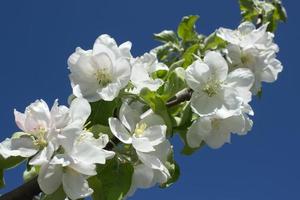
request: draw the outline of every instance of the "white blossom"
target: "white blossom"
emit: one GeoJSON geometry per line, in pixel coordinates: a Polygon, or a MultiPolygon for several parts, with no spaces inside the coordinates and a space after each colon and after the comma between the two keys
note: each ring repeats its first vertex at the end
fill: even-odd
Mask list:
{"type": "MultiPolygon", "coordinates": [[[[130,189],[127,195],[129,197],[133,195],[138,188],[140,188],[144,189],[152,187],[157,184],[161,184],[166,183],[170,176],[168,172],[155,169],[152,168],[142,163],[139,164],[135,166],[134,167],[134,172],[132,177],[132,181],[130,189]]],[[[157,146],[155,153],[157,157],[162,163],[166,163],[169,155],[171,151],[171,144],[166,139],[166,141],[157,146]]]]}
{"type": "Polygon", "coordinates": [[[257,93],[261,88],[261,82],[266,82],[270,83],[276,81],[278,75],[283,69],[280,61],[276,59],[276,54],[279,50],[278,46],[273,42],[274,34],[266,31],[268,25],[266,24],[257,29],[255,27],[252,23],[248,22],[244,22],[239,26],[237,30],[233,30],[222,28],[217,31],[217,35],[221,38],[229,43],[226,49],[227,57],[228,60],[232,69],[241,68],[246,68],[251,69],[255,76],[255,82],[252,89],[252,92],[257,93]]]}
{"type": "Polygon", "coordinates": [[[202,117],[195,121],[188,130],[187,135],[187,142],[190,147],[195,148],[200,147],[204,141],[209,147],[216,149],[222,146],[226,143],[230,143],[231,133],[235,133],[239,135],[244,135],[251,130],[253,123],[251,119],[249,118],[247,114],[253,115],[253,111],[249,105],[245,105],[242,109],[242,113],[238,115],[231,116],[227,118],[220,118],[216,116],[202,117]]]}
{"type": "Polygon", "coordinates": [[[152,91],[156,91],[163,83],[163,82],[160,78],[153,79],[152,76],[153,73],[160,70],[167,71],[168,67],[162,63],[158,62],[158,61],[155,55],[151,53],[146,53],[142,56],[134,59],[132,59],[132,71],[130,79],[132,84],[133,84],[133,88],[130,91],[131,93],[138,94],[141,90],[142,89],[146,87],[152,91]]]}
{"type": "Polygon", "coordinates": [[[150,168],[155,169],[168,173],[168,170],[157,156],[156,154],[157,146],[166,141],[166,131],[167,127],[164,124],[164,120],[159,116],[155,114],[150,110],[146,113],[142,114],[133,108],[129,105],[125,101],[120,108],[119,119],[115,118],[109,118],[109,125],[112,132],[120,141],[126,144],[132,144],[141,162],[150,168]]]}
{"type": "Polygon", "coordinates": [[[35,156],[30,160],[29,164],[34,165],[40,165],[48,162],[54,152],[58,149],[59,145],[58,137],[64,132],[72,132],[75,136],[75,133],[80,131],[91,112],[89,103],[83,99],[76,99],[71,103],[70,109],[65,106],[58,106],[58,102],[55,101],[50,111],[46,103],[42,100],[38,100],[36,101],[26,108],[25,113],[21,113],[15,110],[15,120],[18,126],[23,132],[15,134],[11,139],[8,138],[0,144],[0,154],[5,158],[12,156],[30,157],[35,156]]]}
{"type": "Polygon", "coordinates": [[[208,52],[205,56],[203,61],[197,60],[186,69],[186,80],[189,87],[193,89],[193,93],[191,99],[191,109],[201,117],[215,115],[221,118],[225,118],[240,113],[241,107],[243,103],[248,103],[251,99],[251,92],[249,91],[252,86],[254,80],[253,73],[248,69],[238,69],[228,74],[228,66],[224,58],[217,52],[208,52]]]}
{"type": "Polygon", "coordinates": [[[75,52],[69,57],[68,62],[69,68],[71,72],[70,77],[73,93],[77,97],[81,97],[86,99],[91,102],[94,102],[102,99],[106,101],[112,101],[116,97],[117,97],[121,89],[125,88],[130,79],[131,67],[129,60],[131,57],[130,51],[131,47],[131,42],[125,42],[118,47],[114,39],[109,36],[104,34],[99,36],[95,42],[92,50],[85,51],[78,47],[75,52]]]}
{"type": "Polygon", "coordinates": [[[39,173],[38,180],[39,185],[42,191],[47,194],[51,194],[57,190],[62,183],[63,188],[65,192],[70,199],[77,199],[84,198],[92,194],[93,190],[89,186],[87,180],[88,176],[93,176],[97,174],[96,169],[96,164],[105,164],[106,159],[114,157],[114,152],[104,150],[103,148],[105,147],[109,140],[108,135],[103,135],[97,139],[94,138],[92,133],[84,131],[83,130],[79,136],[78,134],[76,138],[67,138],[67,141],[72,144],[70,149],[70,143],[65,148],[64,144],[62,147],[65,150],[63,154],[58,154],[53,157],[49,163],[42,165],[39,173]]]}

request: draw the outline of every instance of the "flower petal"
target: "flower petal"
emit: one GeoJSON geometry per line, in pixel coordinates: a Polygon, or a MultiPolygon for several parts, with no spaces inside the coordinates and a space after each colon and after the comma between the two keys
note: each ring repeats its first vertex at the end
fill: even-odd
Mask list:
{"type": "Polygon", "coordinates": [[[211,74],[210,75],[209,67],[208,65],[204,63],[199,60],[196,60],[193,64],[189,66],[186,70],[185,78],[189,87],[196,91],[200,90],[207,81],[209,78],[211,74]]]}
{"type": "Polygon", "coordinates": [[[9,158],[7,157],[13,156],[30,157],[37,153],[38,152],[38,148],[35,147],[31,138],[27,136],[22,136],[18,138],[13,138],[11,139],[7,138],[2,142],[0,144],[0,154],[5,158],[9,158]]]}
{"type": "Polygon", "coordinates": [[[211,122],[208,117],[203,117],[194,122],[188,130],[186,137],[188,145],[193,148],[197,148],[201,146],[202,143],[204,138],[210,133],[211,129],[211,122]]]}
{"type": "Polygon", "coordinates": [[[130,144],[132,143],[132,139],[130,134],[126,129],[121,123],[118,119],[110,117],[108,121],[109,121],[109,125],[112,132],[114,136],[115,136],[121,141],[126,144],[130,144]]]}
{"type": "Polygon", "coordinates": [[[80,174],[72,170],[67,170],[66,173],[63,174],[62,183],[63,181],[63,188],[69,198],[73,199],[72,200],[84,198],[92,194],[93,192],[93,191],[89,186],[87,180],[80,174]]]}
{"type": "Polygon", "coordinates": [[[150,142],[153,146],[157,145],[163,142],[166,138],[166,133],[167,127],[164,125],[157,125],[155,126],[151,126],[147,128],[146,129],[144,132],[142,137],[146,137],[150,142]]]}
{"type": "Polygon", "coordinates": [[[38,182],[40,187],[43,192],[47,194],[51,194],[55,192],[59,187],[61,184],[63,169],[61,165],[60,165],[44,164],[46,165],[42,165],[38,177],[38,182]]]}
{"type": "Polygon", "coordinates": [[[142,137],[137,137],[134,135],[133,134],[132,140],[132,144],[134,148],[138,151],[143,152],[148,152],[155,151],[155,149],[154,149],[152,144],[149,140],[148,138],[142,137]]]}
{"type": "Polygon", "coordinates": [[[214,79],[216,79],[220,81],[224,81],[226,79],[228,72],[228,66],[226,61],[219,52],[217,52],[211,51],[207,53],[204,58],[204,62],[209,66],[211,72],[214,77],[214,79]]]}

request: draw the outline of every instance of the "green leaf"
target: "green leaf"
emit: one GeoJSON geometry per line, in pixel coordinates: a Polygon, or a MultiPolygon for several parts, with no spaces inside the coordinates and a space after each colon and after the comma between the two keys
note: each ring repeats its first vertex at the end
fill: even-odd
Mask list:
{"type": "Polygon", "coordinates": [[[215,32],[209,35],[209,36],[205,38],[204,45],[203,53],[204,52],[208,50],[213,50],[223,48],[227,47],[226,46],[226,42],[219,37],[218,37],[216,33],[215,32]]]}
{"type": "Polygon", "coordinates": [[[180,175],[180,168],[178,164],[174,161],[174,163],[170,164],[172,163],[167,163],[166,166],[168,169],[170,173],[171,177],[167,182],[161,185],[162,188],[166,188],[171,186],[173,184],[179,179],[180,175]]]}
{"type": "Polygon", "coordinates": [[[173,71],[171,71],[166,82],[165,81],[163,92],[161,97],[163,98],[161,99],[167,100],[175,96],[176,94],[177,93],[182,90],[186,87],[185,78],[185,71],[182,67],[178,67],[173,71]]]}
{"type": "Polygon", "coordinates": [[[186,68],[190,65],[192,64],[195,59],[195,54],[196,56],[198,51],[200,47],[200,45],[199,44],[195,44],[186,49],[182,57],[184,58],[184,60],[183,67],[186,68]]]}
{"type": "Polygon", "coordinates": [[[163,188],[169,187],[179,179],[180,175],[180,168],[178,164],[176,162],[174,158],[174,151],[172,147],[170,154],[168,155],[167,162],[166,161],[165,165],[168,170],[170,174],[170,177],[167,182],[161,185],[159,186],[163,188]]]}
{"type": "Polygon", "coordinates": [[[254,3],[254,1],[252,0],[239,0],[240,8],[243,19],[243,21],[251,21],[253,22],[257,19],[257,15],[258,17],[260,11],[258,9],[254,3]]]}
{"type": "Polygon", "coordinates": [[[103,192],[102,183],[100,179],[96,176],[94,176],[88,179],[89,185],[94,191],[92,195],[92,199],[95,200],[105,200],[105,197],[103,192]]]}
{"type": "Polygon", "coordinates": [[[187,16],[183,17],[178,27],[177,32],[178,36],[185,42],[189,41],[193,41],[193,40],[197,39],[197,35],[198,35],[195,29],[195,24],[199,17],[198,15],[189,15],[191,16],[187,16]]]}
{"type": "Polygon", "coordinates": [[[42,197],[42,200],[65,200],[66,196],[66,195],[64,191],[62,186],[60,186],[54,193],[49,195],[44,195],[46,196],[42,197]]]}
{"type": "MultiPolygon", "coordinates": [[[[134,169],[132,165],[128,163],[119,163],[118,159],[113,159],[108,161],[104,167],[97,169],[98,173],[97,177],[98,177],[102,184],[102,194],[100,194],[104,196],[104,198],[100,200],[122,200],[129,190],[131,185],[132,176],[134,169]]],[[[99,182],[97,183],[95,183],[95,184],[99,186],[99,182]]]]}
{"type": "Polygon", "coordinates": [[[160,46],[155,49],[156,51],[156,55],[159,61],[162,62],[168,66],[169,66],[175,62],[179,59],[181,55],[179,47],[170,42],[169,42],[165,44],[160,46]]]}
{"type": "Polygon", "coordinates": [[[17,156],[18,157],[9,157],[6,159],[4,159],[0,154],[0,169],[8,169],[16,167],[18,165],[25,160],[25,158],[17,156]]]}
{"type": "Polygon", "coordinates": [[[121,104],[121,100],[118,98],[117,98],[112,101],[106,101],[102,100],[95,102],[91,103],[90,102],[92,111],[90,116],[87,121],[90,123],[87,126],[88,129],[94,125],[99,124],[107,126],[108,124],[108,118],[113,116],[120,105],[121,104]]]}
{"type": "Polygon", "coordinates": [[[101,134],[106,134],[110,136],[112,135],[111,131],[109,127],[110,126],[105,126],[100,124],[96,124],[89,128],[89,131],[92,132],[95,138],[99,138],[99,136],[103,135],[101,134]]]}
{"type": "Polygon", "coordinates": [[[141,98],[148,104],[153,111],[155,113],[161,116],[164,120],[168,128],[167,129],[168,134],[171,134],[172,132],[172,122],[166,106],[165,103],[161,97],[155,92],[151,91],[147,88],[143,88],[140,93],[141,98]]]}
{"type": "Polygon", "coordinates": [[[173,43],[178,44],[178,39],[174,31],[169,30],[165,30],[159,33],[155,34],[154,35],[154,39],[155,39],[164,43],[168,43],[169,42],[173,43]]]}

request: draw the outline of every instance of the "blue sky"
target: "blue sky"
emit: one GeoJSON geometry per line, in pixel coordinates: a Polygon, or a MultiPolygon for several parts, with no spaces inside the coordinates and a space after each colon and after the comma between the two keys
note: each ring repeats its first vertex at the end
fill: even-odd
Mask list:
{"type": "MultiPolygon", "coordinates": [[[[23,111],[27,105],[40,97],[50,104],[58,97],[61,104],[66,104],[66,100],[71,91],[66,61],[69,55],[74,51],[75,47],[80,46],[86,49],[91,48],[93,43],[97,36],[103,33],[108,33],[120,43],[129,40],[133,42],[132,54],[136,56],[140,55],[159,44],[152,40],[152,33],[159,32],[164,29],[175,29],[182,16],[193,14],[200,14],[200,20],[197,24],[198,31],[207,34],[222,26],[232,28],[238,26],[240,18],[237,0],[216,1],[196,0],[153,0],[149,1],[135,0],[122,1],[110,0],[28,0],[24,1],[10,0],[2,0],[0,4],[0,54],[1,62],[0,85],[1,89],[0,106],[0,141],[17,131],[14,121],[13,114],[13,108],[23,111]]],[[[204,148],[192,156],[187,157],[179,154],[180,141],[174,138],[176,157],[181,167],[182,173],[180,180],[170,188],[164,190],[157,188],[145,190],[139,190],[132,199],[168,199],[179,200],[183,198],[209,200],[265,200],[300,199],[300,161],[299,157],[300,149],[299,113],[300,91],[299,79],[300,69],[298,60],[300,43],[298,10],[300,5],[299,1],[283,0],[289,15],[288,23],[280,26],[275,39],[280,47],[280,52],[278,56],[284,66],[284,71],[280,74],[278,82],[264,86],[264,94],[261,100],[255,98],[252,104],[255,111],[254,128],[247,136],[241,137],[234,136],[231,143],[218,150],[204,148]]],[[[0,194],[21,184],[22,168],[9,171],[6,175],[7,189],[0,190],[0,194]]]]}

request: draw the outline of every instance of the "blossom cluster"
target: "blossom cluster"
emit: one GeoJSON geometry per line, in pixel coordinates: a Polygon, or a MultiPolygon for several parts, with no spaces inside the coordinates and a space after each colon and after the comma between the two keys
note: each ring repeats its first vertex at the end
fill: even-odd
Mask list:
{"type": "MultiPolygon", "coordinates": [[[[166,184],[172,177],[171,166],[175,162],[171,158],[174,151],[169,139],[173,126],[168,124],[168,120],[140,96],[145,90],[159,94],[168,82],[168,75],[173,69],[166,63],[160,62],[156,55],[157,51],[152,51],[140,57],[133,57],[131,53],[131,42],[126,42],[118,46],[115,40],[108,35],[99,35],[90,51],[79,48],[68,58],[69,75],[73,92],[69,107],[60,105],[55,101],[51,109],[43,100],[38,100],[28,106],[23,113],[14,110],[16,125],[22,130],[0,143],[0,154],[5,158],[20,156],[28,159],[28,164],[38,172],[38,182],[43,193],[50,195],[61,186],[69,199],[85,198],[93,193],[88,181],[90,177],[96,176],[99,172],[98,167],[105,166],[107,160],[114,159],[121,163],[130,163],[133,168],[130,187],[124,198],[131,196],[137,188],[148,188],[158,184],[166,184]],[[114,102],[120,102],[102,125],[107,127],[96,134],[91,124],[96,124],[91,117],[94,112],[102,116],[101,109],[95,110],[90,106],[102,102],[114,102]],[[107,148],[108,144],[113,147],[107,148]],[[168,74],[163,76],[158,74],[168,74]]],[[[191,99],[184,105],[191,106],[192,116],[184,138],[190,148],[196,149],[205,144],[212,148],[219,148],[230,141],[231,134],[245,135],[252,127],[253,123],[249,116],[254,114],[250,104],[253,96],[261,90],[262,82],[273,82],[277,79],[278,73],[282,71],[282,64],[275,58],[279,48],[273,41],[273,34],[267,31],[267,24],[257,28],[250,22],[244,22],[235,30],[221,28],[216,31],[216,35],[226,43],[224,48],[206,51],[193,57],[193,62],[185,67],[180,67],[183,73],[185,88],[192,91],[191,99]]]]}

